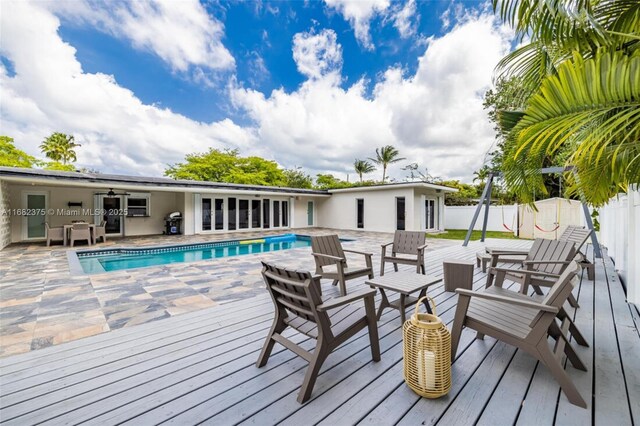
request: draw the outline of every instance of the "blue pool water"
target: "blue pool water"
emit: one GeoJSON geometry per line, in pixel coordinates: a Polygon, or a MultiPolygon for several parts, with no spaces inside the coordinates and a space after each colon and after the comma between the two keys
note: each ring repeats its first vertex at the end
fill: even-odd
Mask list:
{"type": "Polygon", "coordinates": [[[90,274],[184,262],[189,262],[240,255],[253,254],[311,246],[310,237],[293,234],[286,234],[277,236],[240,240],[173,246],[165,246],[145,248],[113,249],[86,251],[76,252],[78,260],[83,272],[90,274]]]}

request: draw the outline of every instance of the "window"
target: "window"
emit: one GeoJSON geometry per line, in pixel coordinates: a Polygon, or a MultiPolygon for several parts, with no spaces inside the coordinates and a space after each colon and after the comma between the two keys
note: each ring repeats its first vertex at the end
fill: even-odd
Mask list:
{"type": "Polygon", "coordinates": [[[236,209],[236,198],[228,198],[228,230],[235,230],[236,228],[236,218],[237,214],[236,209]]]}
{"type": "Polygon", "coordinates": [[[239,208],[238,206],[239,219],[238,221],[239,229],[245,229],[249,227],[249,200],[239,200],[239,208]]]}
{"type": "Polygon", "coordinates": [[[126,206],[127,216],[140,217],[145,217],[150,216],[149,208],[149,204],[150,194],[131,194],[127,196],[126,202],[126,206]]]}
{"type": "Polygon", "coordinates": [[[215,229],[218,230],[223,230],[224,228],[224,222],[223,205],[224,207],[223,199],[215,199],[215,229]]]}
{"type": "Polygon", "coordinates": [[[273,227],[275,228],[280,227],[280,202],[274,200],[273,203],[273,227]]]}
{"type": "Polygon", "coordinates": [[[207,231],[211,230],[211,206],[212,206],[210,198],[202,198],[202,230],[207,231]]]}
{"type": "Polygon", "coordinates": [[[282,201],[282,226],[284,227],[288,227],[288,222],[289,212],[288,201],[282,201]]]}
{"type": "Polygon", "coordinates": [[[261,201],[259,200],[252,200],[251,204],[252,206],[251,220],[252,224],[252,228],[260,228],[261,222],[261,201]]]}
{"type": "Polygon", "coordinates": [[[363,229],[364,227],[364,199],[358,199],[356,200],[357,204],[357,228],[359,229],[363,229]]]}
{"type": "Polygon", "coordinates": [[[264,199],[263,202],[263,228],[267,229],[270,228],[270,200],[268,199],[264,199]]]}
{"type": "Polygon", "coordinates": [[[428,230],[435,229],[435,199],[425,199],[425,215],[426,213],[425,222],[425,228],[428,230]]]}
{"type": "Polygon", "coordinates": [[[405,197],[396,197],[396,230],[405,230],[405,197]]]}

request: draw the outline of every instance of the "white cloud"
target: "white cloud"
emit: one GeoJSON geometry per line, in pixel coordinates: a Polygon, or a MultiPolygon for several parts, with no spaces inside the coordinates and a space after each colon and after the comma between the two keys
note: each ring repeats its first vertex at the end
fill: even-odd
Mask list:
{"type": "MultiPolygon", "coordinates": [[[[396,146],[408,162],[417,162],[429,168],[431,174],[453,178],[469,178],[481,164],[484,153],[493,144],[494,134],[482,105],[482,94],[490,87],[494,65],[508,52],[512,35],[496,24],[491,14],[474,14],[460,20],[451,32],[439,38],[430,38],[414,75],[408,75],[400,68],[389,68],[368,97],[364,90],[365,82],[361,81],[344,90],[337,79],[309,79],[296,91],[288,93],[281,89],[268,96],[256,91],[239,88],[232,91],[234,103],[246,111],[254,121],[255,132],[265,150],[278,151],[278,160],[288,165],[297,164],[317,172],[352,173],[353,159],[372,156],[376,147],[389,144],[396,146]]],[[[398,164],[391,173],[397,178],[405,177],[398,164]]]]}
{"type": "Polygon", "coordinates": [[[63,0],[43,3],[58,15],[73,22],[88,23],[100,30],[117,37],[129,40],[136,49],[152,52],[169,64],[174,71],[186,72],[192,67],[213,70],[225,70],[234,68],[235,62],[230,52],[223,46],[224,27],[222,23],[211,17],[197,0],[156,0],[122,1],[63,0]]]}
{"type": "Polygon", "coordinates": [[[349,21],[355,33],[356,38],[362,46],[369,50],[373,50],[374,46],[371,40],[370,31],[370,21],[376,15],[384,12],[390,7],[390,0],[324,0],[327,5],[342,14],[345,20],[349,21]]]}
{"type": "Polygon", "coordinates": [[[243,150],[257,143],[251,130],[243,129],[229,120],[213,123],[201,123],[159,107],[144,104],[129,90],[118,85],[112,76],[99,73],[93,74],[83,72],[82,67],[75,57],[75,49],[61,39],[57,32],[60,23],[57,17],[37,3],[18,1],[3,1],[0,19],[0,52],[13,63],[15,75],[9,76],[4,66],[0,70],[0,84],[2,88],[1,121],[0,133],[14,137],[18,145],[32,154],[39,154],[38,144],[53,131],[71,133],[82,146],[78,151],[78,163],[106,172],[161,175],[166,164],[182,160],[186,153],[205,150],[209,147],[239,147],[243,150]]]}
{"type": "Polygon", "coordinates": [[[341,45],[337,43],[337,38],[336,34],[333,30],[323,29],[320,33],[316,34],[313,30],[309,32],[297,33],[293,39],[293,58],[300,73],[311,79],[317,79],[329,74],[339,75],[342,65],[342,49],[341,45]]]}
{"type": "Polygon", "coordinates": [[[417,13],[416,0],[407,0],[404,6],[395,9],[392,16],[394,25],[402,38],[408,38],[415,35],[417,30],[417,23],[420,17],[417,13]]]}

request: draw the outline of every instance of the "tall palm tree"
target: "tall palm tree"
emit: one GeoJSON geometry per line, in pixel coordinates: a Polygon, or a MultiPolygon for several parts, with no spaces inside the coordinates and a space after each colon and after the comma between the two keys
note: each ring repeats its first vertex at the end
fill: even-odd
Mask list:
{"type": "Polygon", "coordinates": [[[371,173],[372,172],[376,170],[374,166],[369,161],[365,160],[356,159],[354,162],[354,168],[357,174],[359,175],[361,184],[363,181],[363,174],[371,173]]]}
{"type": "Polygon", "coordinates": [[[516,77],[520,80],[525,107],[518,111],[503,111],[499,113],[502,130],[506,135],[503,169],[507,183],[524,201],[532,201],[535,193],[547,193],[539,169],[559,152],[570,152],[565,164],[575,166],[572,172],[565,174],[569,192],[582,194],[587,201],[596,206],[604,204],[620,190],[626,190],[630,184],[640,183],[640,2],[636,0],[579,0],[573,1],[493,0],[493,7],[503,20],[513,26],[520,40],[528,38],[529,42],[509,54],[497,66],[497,76],[507,78],[516,77]]]}
{"type": "Polygon", "coordinates": [[[396,163],[400,161],[405,160],[405,158],[399,157],[399,152],[396,148],[391,145],[387,145],[380,148],[376,148],[376,158],[370,158],[375,164],[382,165],[383,169],[383,174],[382,183],[384,183],[386,179],[386,175],[387,167],[390,164],[396,163]]]}
{"type": "Polygon", "coordinates": [[[58,162],[60,162],[65,165],[70,162],[74,162],[77,160],[75,148],[82,145],[75,143],[73,135],[67,135],[63,133],[56,132],[44,140],[40,146],[41,151],[45,154],[46,157],[58,162]]]}

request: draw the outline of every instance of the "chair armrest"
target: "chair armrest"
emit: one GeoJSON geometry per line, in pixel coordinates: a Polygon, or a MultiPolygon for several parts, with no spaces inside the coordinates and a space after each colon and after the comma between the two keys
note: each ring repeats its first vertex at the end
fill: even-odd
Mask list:
{"type": "Polygon", "coordinates": [[[345,252],[346,252],[358,254],[370,257],[374,254],[371,253],[368,253],[359,251],[344,249],[342,250],[345,252]]]}
{"type": "Polygon", "coordinates": [[[489,267],[489,274],[493,271],[499,272],[500,271],[508,273],[521,273],[531,275],[542,276],[554,278],[557,278],[561,275],[549,273],[531,270],[521,269],[514,269],[498,267],[489,267]]]}
{"type": "Polygon", "coordinates": [[[473,297],[507,303],[511,304],[549,312],[556,313],[560,310],[555,307],[539,303],[533,301],[525,300],[519,298],[515,298],[503,295],[485,293],[481,292],[476,292],[459,288],[455,291],[461,296],[473,297]]]}
{"type": "Polygon", "coordinates": [[[418,247],[417,250],[420,251],[424,250],[429,244],[430,243],[425,243],[425,244],[418,247]]]}
{"type": "Polygon", "coordinates": [[[536,264],[563,264],[567,265],[573,262],[574,261],[563,261],[543,260],[525,260],[527,261],[523,261],[523,265],[536,264]]]}
{"type": "Polygon", "coordinates": [[[491,254],[506,255],[527,255],[529,252],[529,250],[523,250],[513,249],[503,248],[505,249],[486,247],[485,249],[487,253],[491,254]]]}
{"type": "Polygon", "coordinates": [[[390,243],[383,244],[380,246],[384,248],[389,246],[393,244],[393,242],[388,242],[390,243]]]}
{"type": "Polygon", "coordinates": [[[346,259],[335,256],[328,255],[324,254],[317,253],[313,253],[311,254],[315,257],[320,257],[335,261],[336,262],[346,262],[346,259]]]}
{"type": "Polygon", "coordinates": [[[325,311],[339,307],[353,302],[362,299],[369,297],[374,297],[377,291],[378,290],[372,289],[365,289],[343,296],[331,299],[324,303],[315,307],[319,312],[325,311]]]}

